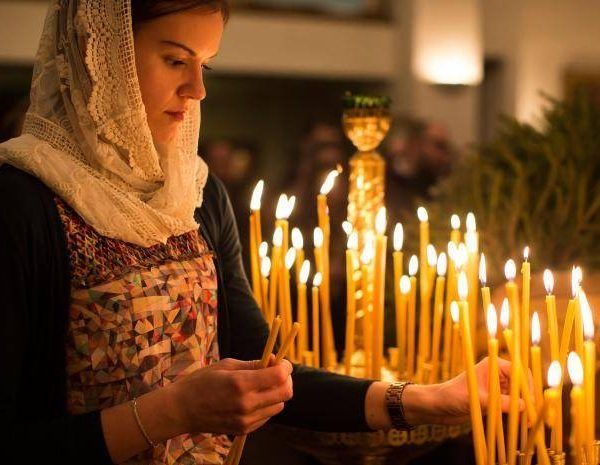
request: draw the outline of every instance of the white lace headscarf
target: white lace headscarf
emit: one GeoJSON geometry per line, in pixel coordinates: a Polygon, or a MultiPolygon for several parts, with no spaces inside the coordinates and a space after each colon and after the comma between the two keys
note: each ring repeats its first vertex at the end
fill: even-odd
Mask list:
{"type": "Polygon", "coordinates": [[[53,0],[48,11],[34,69],[31,91],[31,105],[26,115],[23,134],[0,145],[0,164],[10,164],[37,177],[73,208],[86,222],[103,235],[146,247],[165,242],[170,236],[183,234],[198,227],[193,217],[194,209],[202,204],[202,191],[207,179],[208,167],[197,155],[200,120],[200,105],[194,101],[180,126],[178,135],[169,147],[155,146],[148,124],[136,72],[131,9],[131,0],[53,0]]]}

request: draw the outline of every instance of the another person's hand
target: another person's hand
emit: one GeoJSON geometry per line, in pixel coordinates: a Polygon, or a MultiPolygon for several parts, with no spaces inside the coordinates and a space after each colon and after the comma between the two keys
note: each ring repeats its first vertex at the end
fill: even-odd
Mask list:
{"type": "Polygon", "coordinates": [[[291,373],[292,366],[286,359],[276,365],[272,355],[268,368],[260,368],[260,361],[242,361],[231,359],[226,359],[186,376],[172,385],[179,417],[186,431],[237,434],[247,434],[257,429],[283,410],[285,402],[292,398],[293,392],[291,373]]]}

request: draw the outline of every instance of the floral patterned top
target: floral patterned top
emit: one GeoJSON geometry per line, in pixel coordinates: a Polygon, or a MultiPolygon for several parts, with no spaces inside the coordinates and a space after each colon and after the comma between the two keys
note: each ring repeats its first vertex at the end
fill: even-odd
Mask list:
{"type": "MultiPolygon", "coordinates": [[[[71,413],[80,414],[116,405],[173,382],[180,377],[220,360],[217,337],[217,278],[212,254],[197,230],[169,239],[167,243],[145,248],[102,236],[84,222],[82,218],[57,197],[56,202],[66,235],[71,272],[71,299],[67,343],[68,408],[71,413]]],[[[183,434],[144,452],[127,462],[131,464],[172,465],[222,464],[231,444],[226,435],[183,434]]]]}

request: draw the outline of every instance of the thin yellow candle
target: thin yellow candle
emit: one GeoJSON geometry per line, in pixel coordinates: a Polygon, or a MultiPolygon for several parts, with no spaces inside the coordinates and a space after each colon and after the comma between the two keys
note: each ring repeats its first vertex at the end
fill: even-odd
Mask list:
{"type": "MultiPolygon", "coordinates": [[[[296,257],[296,250],[292,248],[286,253],[285,260],[285,266],[283,270],[283,276],[284,276],[282,285],[284,292],[284,309],[286,316],[286,337],[292,331],[293,321],[291,306],[290,272],[290,270],[294,265],[296,257]]],[[[296,345],[291,345],[289,352],[289,356],[292,361],[299,361],[296,357],[296,345]]]]}
{"type": "MultiPolygon", "coordinates": [[[[479,235],[476,226],[476,220],[473,212],[468,212],[466,219],[465,245],[467,250],[467,261],[466,268],[468,281],[470,289],[476,289],[478,281],[479,255],[479,235]]],[[[478,314],[478,292],[469,292],[469,301],[471,328],[472,335],[476,333],[478,314]]]]}
{"type": "Polygon", "coordinates": [[[584,386],[585,410],[587,415],[586,428],[586,440],[585,440],[587,455],[590,458],[594,456],[595,427],[595,387],[596,365],[596,349],[594,341],[594,326],[593,315],[586,295],[584,291],[580,289],[579,298],[585,339],[583,351],[584,351],[584,357],[583,361],[584,367],[584,386]]]}
{"type": "Polygon", "coordinates": [[[542,368],[540,343],[541,337],[541,331],[539,317],[537,312],[534,312],[531,320],[531,345],[530,349],[531,361],[531,369],[533,378],[534,396],[536,407],[536,409],[539,409],[543,403],[543,385],[542,368]]]}
{"type": "Polygon", "coordinates": [[[363,296],[363,343],[365,355],[365,368],[366,376],[370,377],[374,376],[373,363],[374,341],[373,314],[373,290],[370,284],[372,282],[371,275],[371,268],[375,253],[373,241],[368,239],[360,256],[361,266],[361,276],[363,296]]]}
{"type": "Polygon", "coordinates": [[[445,287],[445,277],[447,269],[447,259],[446,254],[442,252],[438,258],[437,263],[437,272],[438,276],[436,280],[435,291],[434,304],[433,339],[432,337],[431,362],[432,370],[429,382],[434,383],[438,381],[439,373],[440,348],[442,321],[444,306],[443,296],[445,287]]]}
{"type": "Polygon", "coordinates": [[[393,255],[394,279],[395,287],[396,289],[398,284],[403,273],[403,252],[402,252],[404,237],[403,227],[401,223],[396,223],[394,230],[393,239],[393,246],[394,250],[393,255]]]}
{"type": "Polygon", "coordinates": [[[322,276],[320,272],[314,274],[311,298],[312,296],[312,342],[313,364],[315,367],[320,368],[320,323],[319,300],[319,289],[322,283],[322,276]]]}
{"type": "Polygon", "coordinates": [[[450,306],[450,310],[451,318],[453,323],[452,328],[452,342],[450,364],[450,376],[454,376],[459,373],[460,355],[460,349],[461,345],[460,338],[460,329],[459,325],[460,315],[460,311],[457,302],[453,301],[450,306]]]}
{"type": "Polygon", "coordinates": [[[475,369],[475,363],[470,328],[468,301],[468,280],[464,271],[459,274],[458,285],[460,317],[460,326],[462,339],[464,363],[466,372],[468,391],[469,403],[476,462],[479,465],[484,465],[487,456],[479,392],[478,384],[475,369]]]}
{"type": "Polygon", "coordinates": [[[407,276],[402,276],[397,287],[399,291],[400,296],[398,300],[396,319],[397,326],[396,330],[398,353],[398,378],[405,378],[407,367],[407,317],[408,295],[411,290],[411,279],[407,276]]]}
{"type": "MultiPolygon", "coordinates": [[[[446,297],[444,322],[443,339],[442,370],[442,377],[444,380],[449,378],[450,373],[451,343],[451,339],[452,323],[450,309],[451,302],[457,298],[456,293],[456,265],[455,260],[457,253],[457,248],[455,242],[449,242],[448,245],[447,254],[449,262],[446,297]]],[[[458,220],[458,227],[460,227],[460,220],[458,220]]]]}
{"type": "Polygon", "coordinates": [[[451,230],[450,241],[456,244],[460,243],[461,239],[461,234],[460,230],[461,224],[460,217],[456,214],[452,214],[450,222],[451,226],[451,230]]]}
{"type": "MultiPolygon", "coordinates": [[[[393,280],[394,298],[396,322],[397,347],[399,356],[398,361],[398,370],[405,369],[406,364],[405,360],[406,354],[406,348],[405,333],[400,334],[400,319],[403,312],[402,305],[406,305],[406,299],[401,296],[400,287],[400,282],[403,271],[403,254],[402,250],[404,237],[403,227],[401,223],[397,223],[394,228],[393,241],[393,267],[394,273],[393,280]],[[401,356],[404,357],[401,362],[401,356]]],[[[404,326],[406,323],[406,309],[404,309],[404,326]]],[[[399,371],[398,376],[402,376],[403,371],[399,371]]]]}
{"type": "Polygon", "coordinates": [[[264,307],[262,292],[261,279],[259,266],[260,262],[258,250],[259,245],[262,241],[262,237],[260,223],[260,219],[261,199],[264,186],[264,181],[260,180],[255,187],[252,194],[250,205],[251,214],[249,219],[250,237],[250,244],[249,248],[251,267],[251,271],[253,290],[253,294],[262,310],[264,307]]]}
{"type": "Polygon", "coordinates": [[[273,243],[271,259],[271,273],[269,293],[269,317],[271,320],[276,316],[277,304],[277,294],[280,275],[279,271],[280,267],[283,237],[283,229],[279,227],[275,229],[273,237],[273,243]]]}
{"type": "Polygon", "coordinates": [[[553,294],[554,284],[554,277],[552,273],[549,269],[546,269],[543,274],[544,287],[545,287],[547,294],[545,301],[546,301],[546,306],[549,336],[550,340],[550,355],[552,360],[559,360],[559,349],[558,328],[556,308],[556,300],[553,294]]]}
{"type": "Polygon", "coordinates": [[[381,207],[378,211],[375,222],[376,232],[374,266],[374,311],[373,309],[375,339],[373,359],[373,373],[376,379],[381,379],[381,369],[383,365],[384,335],[384,311],[385,289],[385,271],[386,261],[387,239],[385,232],[387,224],[386,211],[385,207],[381,207]]]}
{"type": "Polygon", "coordinates": [[[298,284],[302,266],[304,262],[305,258],[304,247],[304,241],[303,236],[300,230],[296,226],[291,231],[292,245],[296,251],[295,273],[296,277],[296,283],[298,284]]]}
{"type": "MultiPolygon", "coordinates": [[[[428,288],[426,294],[421,293],[421,300],[419,324],[419,336],[417,364],[417,372],[419,376],[418,382],[424,382],[426,379],[426,369],[425,364],[430,360],[431,340],[431,298],[433,277],[430,272],[431,270],[435,275],[437,260],[437,254],[434,246],[430,244],[427,247],[427,266],[425,267],[427,271],[427,278],[426,280],[428,288]]],[[[424,272],[421,269],[421,274],[424,272]]]]}
{"type": "Polygon", "coordinates": [[[549,404],[549,409],[547,418],[548,422],[551,426],[551,448],[559,455],[563,453],[562,428],[562,369],[560,364],[556,359],[550,363],[547,378],[549,388],[545,390],[544,395],[549,404]]]}
{"type": "Polygon", "coordinates": [[[491,302],[490,291],[489,287],[487,285],[487,271],[485,254],[481,253],[480,257],[479,268],[479,278],[481,286],[482,302],[483,308],[488,308],[491,302]]]}
{"type": "MultiPolygon", "coordinates": [[[[565,364],[568,351],[569,351],[569,345],[576,314],[579,310],[579,306],[575,304],[578,300],[577,298],[580,287],[580,280],[578,271],[576,267],[573,267],[571,275],[571,284],[572,298],[569,300],[565,317],[562,334],[561,335],[559,353],[561,366],[565,364]]],[[[580,331],[584,331],[582,327],[580,331]]]]}
{"type": "Polygon", "coordinates": [[[407,335],[407,371],[408,379],[412,379],[415,372],[415,344],[416,322],[416,299],[417,281],[416,276],[418,269],[419,261],[416,255],[412,255],[409,261],[410,290],[408,302],[407,335]]]}
{"type": "Polygon", "coordinates": [[[528,457],[532,456],[533,452],[534,445],[535,439],[539,434],[543,434],[544,419],[546,415],[548,408],[548,402],[542,399],[542,403],[538,408],[536,412],[536,420],[531,429],[531,433],[526,445],[525,450],[525,456],[528,457]]]}
{"type": "Polygon", "coordinates": [[[530,333],[530,291],[531,271],[529,259],[530,249],[527,245],[524,250],[523,255],[524,259],[521,270],[522,276],[522,289],[521,312],[521,321],[522,325],[521,332],[521,356],[523,365],[526,371],[529,366],[529,353],[528,349],[530,333]]]}
{"type": "Polygon", "coordinates": [[[356,315],[356,289],[355,272],[358,265],[357,251],[358,245],[358,237],[357,233],[351,233],[348,239],[346,254],[346,265],[347,307],[345,351],[344,355],[345,359],[345,372],[348,376],[351,371],[351,363],[354,350],[355,327],[356,315]]]}
{"type": "Polygon", "coordinates": [[[419,222],[419,258],[420,268],[419,283],[420,305],[418,346],[417,359],[417,371],[420,375],[422,371],[422,365],[427,359],[426,337],[428,337],[430,330],[429,299],[429,270],[427,256],[427,248],[429,244],[429,230],[428,213],[426,209],[422,206],[417,209],[417,215],[419,222]]]}
{"type": "Polygon", "coordinates": [[[310,271],[310,263],[308,260],[304,260],[300,270],[297,286],[297,304],[298,320],[301,328],[299,336],[297,340],[297,354],[298,358],[303,357],[303,355],[306,351],[308,347],[308,324],[307,301],[307,287],[306,285],[310,271]]]}
{"type": "Polygon", "coordinates": [[[574,335],[575,349],[579,356],[582,361],[584,356],[583,349],[584,336],[583,331],[583,322],[580,305],[579,293],[581,289],[582,272],[580,267],[575,267],[574,272],[576,276],[577,284],[577,294],[575,294],[575,308],[574,335]]]}
{"type": "Polygon", "coordinates": [[[264,305],[263,312],[268,323],[272,325],[273,317],[269,311],[269,307],[267,295],[268,293],[269,280],[269,276],[271,268],[271,260],[266,256],[261,259],[261,278],[262,294],[266,297],[262,304],[264,305]]]}
{"type": "Polygon", "coordinates": [[[576,465],[584,464],[584,459],[583,448],[586,434],[585,407],[584,392],[582,387],[584,374],[581,360],[576,352],[570,352],[567,363],[569,376],[573,385],[571,391],[570,397],[571,401],[571,424],[574,431],[574,450],[576,458],[576,465]]]}
{"type": "Polygon", "coordinates": [[[494,465],[496,462],[496,440],[498,421],[498,413],[500,409],[500,390],[499,377],[498,354],[498,341],[496,337],[498,324],[496,309],[491,303],[487,307],[487,327],[489,336],[488,341],[489,373],[489,384],[488,388],[489,394],[487,418],[486,438],[487,448],[487,464],[494,465]]]}

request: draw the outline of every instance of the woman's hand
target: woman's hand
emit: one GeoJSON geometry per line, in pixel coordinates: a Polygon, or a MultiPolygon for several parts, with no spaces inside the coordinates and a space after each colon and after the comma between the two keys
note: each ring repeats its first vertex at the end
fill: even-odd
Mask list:
{"type": "Polygon", "coordinates": [[[286,359],[275,366],[273,355],[267,368],[259,368],[260,361],[249,362],[230,359],[226,359],[190,374],[172,385],[174,398],[180,420],[185,431],[236,434],[247,434],[264,425],[269,419],[283,410],[285,402],[291,399],[293,393],[291,373],[293,367],[286,359]]]}

